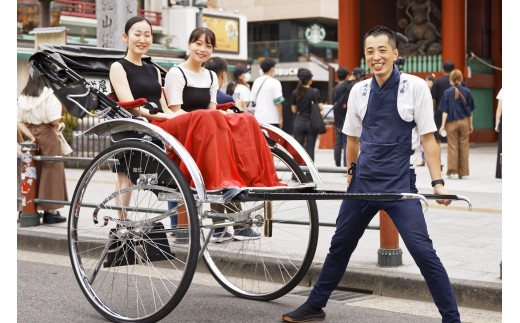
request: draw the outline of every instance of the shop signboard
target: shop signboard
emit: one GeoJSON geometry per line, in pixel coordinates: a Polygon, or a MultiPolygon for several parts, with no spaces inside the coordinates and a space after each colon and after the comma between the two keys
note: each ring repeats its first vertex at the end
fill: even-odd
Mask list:
{"type": "Polygon", "coordinates": [[[211,15],[204,14],[203,19],[204,25],[209,28],[215,33],[216,39],[216,47],[214,52],[219,53],[226,53],[239,54],[239,19],[234,17],[230,17],[211,15]]]}

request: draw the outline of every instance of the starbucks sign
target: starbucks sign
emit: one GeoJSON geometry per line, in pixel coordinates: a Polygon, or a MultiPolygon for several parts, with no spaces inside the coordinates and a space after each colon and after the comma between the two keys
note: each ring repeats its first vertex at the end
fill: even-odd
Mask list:
{"type": "Polygon", "coordinates": [[[325,37],[326,33],[325,29],[321,24],[317,23],[313,23],[306,28],[305,32],[305,36],[307,40],[311,43],[318,43],[322,41],[325,37]]]}

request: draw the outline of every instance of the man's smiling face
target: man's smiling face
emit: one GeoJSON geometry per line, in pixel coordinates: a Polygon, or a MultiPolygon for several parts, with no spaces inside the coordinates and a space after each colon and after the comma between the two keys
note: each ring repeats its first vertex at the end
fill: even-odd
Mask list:
{"type": "Polygon", "coordinates": [[[376,36],[370,36],[365,39],[365,50],[364,52],[367,65],[371,70],[377,81],[380,86],[385,82],[392,73],[394,61],[398,58],[398,51],[396,48],[392,48],[387,35],[378,35],[376,36]]]}

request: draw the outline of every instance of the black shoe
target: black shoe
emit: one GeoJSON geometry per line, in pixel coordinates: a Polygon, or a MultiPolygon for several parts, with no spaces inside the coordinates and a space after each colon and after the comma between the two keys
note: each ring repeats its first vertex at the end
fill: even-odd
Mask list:
{"type": "Polygon", "coordinates": [[[104,268],[132,265],[136,263],[135,246],[132,240],[121,240],[117,238],[116,234],[119,228],[114,228],[110,230],[109,239],[112,239],[112,242],[106,255],[106,260],[103,265],[104,268]]]}
{"type": "Polygon", "coordinates": [[[322,308],[317,308],[306,302],[295,310],[291,312],[282,315],[282,320],[288,322],[303,322],[316,321],[320,321],[324,320],[326,315],[322,308]]]}
{"type": "Polygon", "coordinates": [[[56,214],[52,214],[47,212],[44,212],[43,217],[43,223],[47,224],[60,223],[65,222],[66,220],[66,219],[63,215],[62,217],[58,211],[56,214]]]}

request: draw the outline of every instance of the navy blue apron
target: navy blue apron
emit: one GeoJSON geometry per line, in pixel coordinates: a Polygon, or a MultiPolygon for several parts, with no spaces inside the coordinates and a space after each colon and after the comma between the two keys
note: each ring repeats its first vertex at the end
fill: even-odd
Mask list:
{"type": "Polygon", "coordinates": [[[394,65],[393,73],[380,88],[374,77],[371,83],[371,87],[366,114],[362,122],[362,133],[360,137],[360,153],[357,163],[353,168],[353,176],[347,192],[355,193],[410,193],[410,156],[415,152],[411,149],[412,141],[412,130],[416,125],[414,121],[408,122],[403,120],[398,113],[397,104],[397,97],[399,89],[400,75],[398,68],[394,65]]]}

